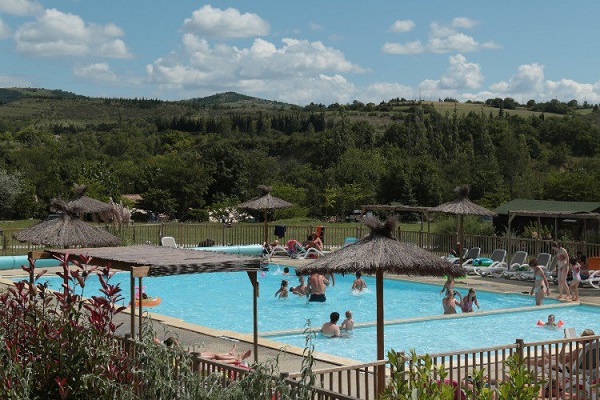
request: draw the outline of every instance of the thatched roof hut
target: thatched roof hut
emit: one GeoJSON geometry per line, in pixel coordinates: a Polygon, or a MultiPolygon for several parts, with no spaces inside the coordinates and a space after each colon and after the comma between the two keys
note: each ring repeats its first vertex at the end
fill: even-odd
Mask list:
{"type": "Polygon", "coordinates": [[[72,212],[77,214],[94,213],[98,213],[96,214],[111,212],[113,211],[113,207],[109,203],[103,202],[93,198],[84,195],[87,189],[87,186],[82,184],[83,185],[74,184],[73,189],[76,193],[76,197],[70,201],[68,204],[72,212]]]}
{"type": "Polygon", "coordinates": [[[264,212],[264,242],[268,243],[268,228],[267,213],[272,210],[292,207],[293,204],[271,195],[272,187],[261,185],[257,187],[262,191],[262,195],[251,200],[241,203],[236,207],[262,211],[264,212]]]}
{"type": "MultiPolygon", "coordinates": [[[[359,271],[376,275],[377,319],[377,359],[384,360],[384,318],[383,295],[383,272],[400,274],[417,275],[444,276],[444,275],[457,276],[465,275],[462,268],[411,244],[401,242],[391,236],[396,226],[396,219],[390,216],[384,224],[375,217],[364,217],[364,223],[372,230],[368,236],[354,243],[328,254],[305,266],[296,269],[296,275],[319,273],[342,273],[359,271]]],[[[377,389],[380,394],[385,385],[385,366],[381,365],[378,371],[377,389]]]]}
{"type": "Polygon", "coordinates": [[[457,196],[455,200],[437,206],[430,209],[430,212],[438,212],[458,215],[458,240],[457,238],[460,264],[462,267],[463,257],[463,253],[462,248],[464,244],[464,215],[486,216],[493,217],[498,216],[495,212],[478,205],[469,200],[468,196],[470,189],[469,185],[462,185],[455,188],[454,190],[457,196]]]}
{"type": "Polygon", "coordinates": [[[55,219],[43,221],[15,233],[12,235],[16,240],[33,244],[64,248],[83,246],[84,247],[97,247],[116,246],[121,243],[121,239],[100,228],[86,222],[82,221],[77,217],[72,205],[67,204],[59,200],[53,200],[52,205],[53,211],[57,211],[60,217],[55,219]]]}

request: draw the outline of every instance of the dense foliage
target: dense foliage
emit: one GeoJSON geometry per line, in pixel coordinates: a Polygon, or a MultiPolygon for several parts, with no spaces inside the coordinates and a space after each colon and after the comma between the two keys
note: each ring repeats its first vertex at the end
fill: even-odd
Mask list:
{"type": "Polygon", "coordinates": [[[274,186],[273,194],[297,205],[294,209],[281,211],[279,217],[324,216],[343,217],[362,204],[399,202],[408,205],[432,206],[453,198],[453,187],[463,183],[471,184],[471,199],[490,208],[514,198],[527,198],[584,201],[600,201],[600,194],[590,189],[598,185],[600,177],[600,129],[593,119],[572,114],[561,117],[512,115],[509,110],[489,108],[474,112],[447,111],[443,114],[429,104],[398,99],[378,105],[357,102],[344,106],[309,105],[303,109],[286,106],[235,108],[193,101],[175,103],[141,99],[97,100],[65,97],[56,99],[61,109],[85,109],[85,119],[72,122],[36,118],[34,111],[20,118],[0,118],[0,171],[19,185],[12,185],[13,207],[0,206],[5,218],[20,218],[44,215],[51,197],[69,198],[73,183],[87,184],[90,197],[119,199],[122,194],[136,193],[143,195],[143,208],[184,220],[207,215],[200,209],[224,207],[257,195],[256,185],[267,184],[274,186]],[[95,106],[119,116],[111,122],[93,118],[95,106]]]}

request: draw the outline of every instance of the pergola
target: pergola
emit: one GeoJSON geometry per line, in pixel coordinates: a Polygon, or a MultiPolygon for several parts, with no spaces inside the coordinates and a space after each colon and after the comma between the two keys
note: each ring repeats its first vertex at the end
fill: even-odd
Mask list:
{"type": "MultiPolygon", "coordinates": [[[[215,272],[235,272],[246,271],[253,287],[253,313],[254,357],[256,363],[258,359],[258,319],[257,300],[259,293],[259,285],[256,272],[266,269],[262,264],[262,259],[258,257],[187,249],[145,245],[134,246],[89,248],[63,249],[49,249],[29,254],[34,259],[69,255],[70,259],[74,257],[91,257],[90,265],[105,266],[130,272],[130,287],[132,303],[130,321],[132,338],[135,338],[135,293],[135,278],[138,278],[138,285],[141,289],[143,277],[215,272]]],[[[143,306],[141,300],[138,305],[138,317],[139,339],[142,335],[142,326],[143,306]]]]}

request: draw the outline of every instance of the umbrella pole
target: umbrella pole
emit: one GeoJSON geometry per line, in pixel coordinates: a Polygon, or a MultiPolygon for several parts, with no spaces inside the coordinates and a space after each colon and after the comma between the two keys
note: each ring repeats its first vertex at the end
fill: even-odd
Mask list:
{"type": "Polygon", "coordinates": [[[135,280],[133,270],[130,273],[130,300],[131,298],[130,305],[130,335],[133,340],[135,339],[135,280]]]}
{"type": "Polygon", "coordinates": [[[247,273],[250,279],[253,289],[253,345],[254,361],[257,365],[258,361],[258,304],[257,300],[259,295],[259,284],[257,278],[257,271],[248,271],[247,273]]]}
{"type": "Polygon", "coordinates": [[[264,242],[262,243],[267,244],[268,242],[268,228],[267,215],[268,211],[266,210],[264,210],[264,242]]]}
{"type": "MultiPolygon", "coordinates": [[[[383,270],[378,267],[376,274],[376,292],[377,314],[377,360],[384,360],[384,316],[383,293],[383,270]]],[[[378,395],[383,393],[385,386],[385,364],[377,365],[377,377],[376,390],[378,395]]]]}
{"type": "Polygon", "coordinates": [[[462,269],[463,263],[463,258],[464,238],[464,217],[461,213],[459,216],[459,228],[458,226],[459,234],[459,243],[460,243],[459,248],[460,254],[459,253],[460,260],[459,258],[460,262],[459,264],[462,269]]]}

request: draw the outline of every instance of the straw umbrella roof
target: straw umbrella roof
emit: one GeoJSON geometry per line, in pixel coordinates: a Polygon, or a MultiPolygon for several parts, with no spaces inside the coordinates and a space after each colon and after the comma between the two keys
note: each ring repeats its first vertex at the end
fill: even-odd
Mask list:
{"type": "Polygon", "coordinates": [[[438,212],[461,215],[489,216],[494,217],[498,215],[494,212],[476,204],[469,200],[468,195],[471,188],[467,185],[462,185],[454,189],[457,196],[455,200],[437,206],[430,209],[431,212],[438,212]]]}
{"type": "Polygon", "coordinates": [[[80,220],[75,216],[75,212],[71,206],[59,200],[53,200],[52,205],[52,209],[60,214],[59,218],[40,222],[13,234],[14,238],[19,241],[40,245],[66,248],[75,246],[96,247],[115,246],[121,244],[121,239],[100,228],[80,220]]]}
{"type": "Polygon", "coordinates": [[[268,243],[268,229],[267,212],[270,210],[293,207],[293,204],[271,195],[272,187],[261,185],[257,187],[263,192],[262,196],[253,199],[239,204],[238,207],[263,211],[264,215],[264,238],[263,236],[264,243],[268,243]]]}
{"type": "Polygon", "coordinates": [[[104,202],[98,200],[84,195],[85,191],[87,190],[87,186],[82,184],[83,185],[74,184],[73,189],[78,195],[72,200],[68,202],[69,206],[74,213],[98,213],[109,212],[113,210],[111,204],[104,202]]]}
{"type": "Polygon", "coordinates": [[[261,257],[216,252],[148,245],[96,248],[82,248],[65,250],[61,249],[50,249],[45,252],[52,254],[61,254],[80,255],[92,258],[92,265],[105,265],[109,263],[114,268],[128,270],[136,266],[150,266],[148,276],[156,276],[175,275],[191,273],[222,272],[255,271],[263,269],[261,257]]]}
{"type": "Polygon", "coordinates": [[[258,210],[272,210],[277,209],[288,208],[293,206],[293,204],[271,195],[272,187],[262,185],[257,187],[264,193],[260,196],[255,198],[248,201],[242,203],[237,206],[240,208],[244,208],[258,210]]]}
{"type": "Polygon", "coordinates": [[[395,218],[389,218],[384,224],[376,218],[371,216],[364,219],[364,223],[371,229],[371,233],[363,239],[328,254],[303,267],[296,268],[297,275],[316,273],[343,273],[360,271],[362,273],[373,274],[380,270],[391,273],[411,275],[432,276],[441,276],[446,275],[459,276],[464,275],[464,271],[460,268],[435,255],[412,244],[401,242],[391,236],[396,226],[395,218]]]}
{"type": "MultiPolygon", "coordinates": [[[[372,230],[368,236],[339,250],[330,253],[303,267],[296,268],[297,275],[317,273],[341,273],[359,271],[376,275],[377,330],[377,360],[383,360],[385,351],[384,338],[384,327],[383,276],[384,272],[414,275],[426,275],[441,276],[445,275],[456,276],[464,275],[462,267],[452,264],[445,260],[411,244],[402,243],[392,236],[396,226],[396,217],[389,217],[384,224],[375,217],[369,216],[362,221],[372,230]]],[[[376,383],[377,393],[381,394],[385,387],[385,365],[378,365],[378,378],[376,383]]]]}

